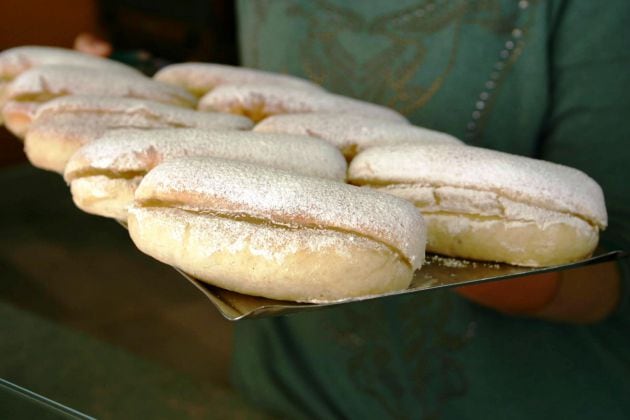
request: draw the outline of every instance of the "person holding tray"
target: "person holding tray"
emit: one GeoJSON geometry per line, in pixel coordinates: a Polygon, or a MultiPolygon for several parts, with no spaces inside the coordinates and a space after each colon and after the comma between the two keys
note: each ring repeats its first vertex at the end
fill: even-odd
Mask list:
{"type": "MultiPolygon", "coordinates": [[[[604,188],[610,220],[599,244],[606,249],[630,249],[629,201],[627,196],[630,126],[630,74],[626,71],[630,62],[626,41],[630,35],[630,4],[618,1],[604,5],[583,1],[502,0],[464,1],[381,2],[300,1],[238,2],[242,65],[306,77],[334,92],[393,107],[417,125],[445,132],[474,145],[556,162],[584,170],[604,188]]],[[[233,376],[236,386],[256,405],[291,418],[597,418],[627,418],[630,408],[628,280],[630,273],[627,261],[457,289],[374,300],[299,314],[237,323],[233,376]]]]}
{"type": "MultiPolygon", "coordinates": [[[[610,222],[599,243],[605,250],[630,249],[629,205],[627,196],[630,126],[627,115],[630,110],[630,55],[625,44],[630,34],[630,4],[617,0],[605,5],[575,0],[491,0],[487,1],[435,0],[385,3],[367,2],[348,4],[339,0],[238,2],[242,65],[309,78],[333,92],[393,107],[414,124],[447,133],[472,145],[560,163],[584,171],[603,186],[610,222]]],[[[630,269],[627,260],[558,272],[443,291],[379,299],[280,317],[237,322],[233,375],[234,382],[245,396],[262,408],[289,418],[599,418],[627,418],[630,411],[630,355],[628,292],[630,269]]],[[[80,39],[78,49],[99,54],[100,44],[80,39]]]]}

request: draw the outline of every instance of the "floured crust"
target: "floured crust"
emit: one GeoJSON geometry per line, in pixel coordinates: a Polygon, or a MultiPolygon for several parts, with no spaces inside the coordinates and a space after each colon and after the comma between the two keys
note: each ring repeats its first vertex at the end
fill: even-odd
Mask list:
{"type": "Polygon", "coordinates": [[[190,92],[197,96],[201,96],[218,86],[228,84],[262,84],[283,86],[295,89],[322,90],[318,85],[307,80],[292,76],[274,73],[253,69],[219,64],[190,62],[168,65],[157,72],[154,76],[156,80],[186,88],[190,92]]]}
{"type": "Polygon", "coordinates": [[[358,155],[350,165],[348,176],[351,183],[376,186],[395,185],[411,187],[447,187],[460,188],[481,194],[492,193],[511,201],[581,218],[602,230],[607,224],[607,215],[602,190],[596,182],[579,170],[553,163],[481,148],[437,144],[421,146],[404,145],[372,148],[358,155]]]}
{"type": "Polygon", "coordinates": [[[86,173],[105,172],[112,174],[145,173],[167,159],[190,156],[208,156],[222,159],[237,160],[282,169],[300,174],[330,179],[342,182],[345,180],[346,163],[338,150],[323,141],[303,136],[235,131],[211,131],[195,129],[171,129],[151,130],[119,129],[109,131],[96,142],[87,145],[79,150],[68,163],[65,173],[66,181],[70,182],[86,173]]]}
{"type": "Polygon", "coordinates": [[[422,218],[413,205],[403,200],[381,193],[326,180],[296,175],[286,172],[239,162],[208,159],[177,159],[163,163],[148,173],[138,188],[135,195],[136,205],[142,207],[156,206],[178,208],[199,213],[209,212],[235,216],[244,215],[276,224],[294,227],[311,227],[350,233],[366,237],[386,245],[400,254],[413,269],[420,267],[424,257],[425,230],[422,218]]]}
{"type": "Polygon", "coordinates": [[[318,303],[338,301],[343,299],[380,294],[407,288],[412,280],[413,270],[385,245],[365,237],[319,228],[297,228],[277,226],[205,214],[196,214],[173,208],[147,207],[133,207],[130,211],[128,222],[131,238],[139,249],[162,262],[175,266],[203,281],[236,292],[275,299],[318,303]]]}
{"type": "Polygon", "coordinates": [[[326,140],[340,149],[350,161],[356,154],[370,147],[407,143],[417,143],[421,144],[442,143],[463,144],[462,142],[450,135],[421,127],[411,125],[405,122],[382,121],[359,115],[349,115],[333,113],[307,113],[303,114],[275,115],[268,117],[256,125],[253,131],[262,132],[271,132],[306,135],[326,140]]]}
{"type": "Polygon", "coordinates": [[[361,115],[382,120],[397,121],[407,121],[404,117],[395,111],[386,107],[331,93],[307,90],[293,89],[271,85],[226,85],[217,87],[201,98],[198,105],[199,110],[212,110],[246,116],[256,122],[273,115],[315,112],[330,112],[361,115]]]}
{"type": "Polygon", "coordinates": [[[179,87],[159,82],[141,75],[132,74],[122,71],[105,70],[98,68],[62,65],[47,65],[35,67],[24,72],[14,79],[7,89],[7,100],[29,101],[42,103],[61,96],[77,94],[129,97],[134,98],[151,100],[190,108],[195,106],[197,100],[185,90],[179,87]]]}

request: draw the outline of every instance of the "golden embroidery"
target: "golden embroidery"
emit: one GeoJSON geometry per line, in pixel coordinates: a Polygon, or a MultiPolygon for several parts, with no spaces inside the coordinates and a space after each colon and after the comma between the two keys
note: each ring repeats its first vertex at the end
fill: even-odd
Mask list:
{"type": "Polygon", "coordinates": [[[463,368],[457,359],[457,353],[474,335],[474,324],[463,327],[460,331],[454,330],[453,320],[457,319],[456,297],[448,291],[437,296],[396,298],[343,308],[343,316],[339,316],[334,326],[323,324],[323,331],[327,330],[337,345],[345,349],[347,372],[356,390],[366,395],[387,413],[387,418],[405,419],[410,418],[436,418],[440,416],[445,402],[450,399],[463,396],[467,391],[467,382],[463,368]],[[409,412],[409,407],[415,407],[415,412],[409,412]]]}
{"type": "MultiPolygon", "coordinates": [[[[254,2],[250,41],[243,46],[248,58],[248,64],[258,67],[264,60],[257,52],[263,30],[272,30],[269,8],[276,7],[275,12],[284,13],[291,17],[291,25],[299,26],[298,36],[284,41],[293,44],[299,61],[288,60],[276,64],[276,71],[297,71],[335,92],[390,106],[412,117],[441,90],[460,58],[467,54],[462,48],[463,27],[468,31],[477,26],[507,39],[516,27],[525,9],[530,9],[538,0],[511,2],[499,0],[425,0],[411,6],[374,16],[367,16],[354,10],[362,8],[338,5],[329,0],[289,1],[287,7],[284,3],[254,2]]],[[[494,87],[487,89],[480,83],[480,96],[472,102],[468,119],[462,119],[460,131],[467,134],[467,141],[477,141],[481,135],[498,86],[522,51],[523,36],[511,53],[502,70],[499,77],[490,81],[494,87]]],[[[528,28],[523,25],[519,30],[523,32],[528,28]]],[[[478,75],[471,74],[472,80],[478,75]]]]}
{"type": "Polygon", "coordinates": [[[325,0],[316,0],[306,5],[295,4],[288,9],[289,13],[304,19],[307,35],[299,49],[302,67],[308,77],[335,91],[374,102],[379,102],[408,114],[425,105],[440,88],[453,67],[458,49],[462,22],[471,2],[461,0],[449,2],[425,1],[402,10],[368,19],[350,9],[335,5],[325,0]],[[437,73],[429,80],[420,82],[416,79],[429,53],[424,39],[438,33],[444,34],[449,39],[441,43],[449,46],[441,67],[432,73],[437,73]],[[354,47],[365,44],[368,39],[370,51],[356,51],[354,47]],[[361,42],[352,42],[358,36],[361,42]]]}

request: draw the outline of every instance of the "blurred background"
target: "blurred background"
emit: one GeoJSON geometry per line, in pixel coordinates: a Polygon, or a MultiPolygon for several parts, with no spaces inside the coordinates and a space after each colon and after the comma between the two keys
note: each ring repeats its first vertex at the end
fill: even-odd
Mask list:
{"type": "MultiPolygon", "coordinates": [[[[150,75],[169,62],[205,61],[237,65],[238,57],[236,38],[234,2],[230,0],[186,0],[182,1],[168,0],[151,1],[145,0],[57,0],[51,8],[51,3],[43,0],[3,0],[0,4],[0,14],[2,21],[0,28],[0,50],[22,45],[43,45],[73,48],[82,35],[108,42],[112,45],[111,58],[132,65],[150,75]]],[[[8,135],[4,128],[0,136],[0,165],[25,160],[18,143],[5,141],[8,135]]]]}
{"type": "MultiPolygon", "coordinates": [[[[0,127],[0,190],[4,192],[0,215],[0,377],[97,418],[259,418],[265,415],[251,410],[228,386],[232,328],[202,295],[173,270],[137,252],[124,230],[113,221],[82,213],[75,208],[61,176],[32,168],[26,163],[21,142],[0,127]]],[[[53,3],[42,0],[3,0],[0,4],[0,50],[22,45],[46,45],[72,48],[79,35],[112,43],[112,58],[128,63],[150,74],[168,62],[203,61],[237,64],[234,7],[233,1],[58,0],[53,3]]],[[[28,416],[29,411],[0,391],[0,417],[28,416]]]]}

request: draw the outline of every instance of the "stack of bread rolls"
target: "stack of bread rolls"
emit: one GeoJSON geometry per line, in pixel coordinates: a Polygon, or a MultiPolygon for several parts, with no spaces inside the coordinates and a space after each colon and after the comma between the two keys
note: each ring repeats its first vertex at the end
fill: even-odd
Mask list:
{"type": "Polygon", "coordinates": [[[410,124],[402,115],[388,108],[331,93],[311,82],[290,76],[209,63],[185,63],[166,66],[151,79],[121,64],[64,50],[42,47],[20,47],[0,53],[0,104],[6,126],[24,141],[27,156],[35,166],[63,174],[78,207],[87,212],[124,221],[135,244],[142,251],[167,264],[173,265],[208,283],[244,294],[304,302],[332,302],[405,290],[424,261],[425,250],[454,257],[527,266],[557,265],[586,258],[593,252],[607,220],[603,194],[596,182],[580,171],[556,164],[465,145],[453,136],[410,124]]]}

